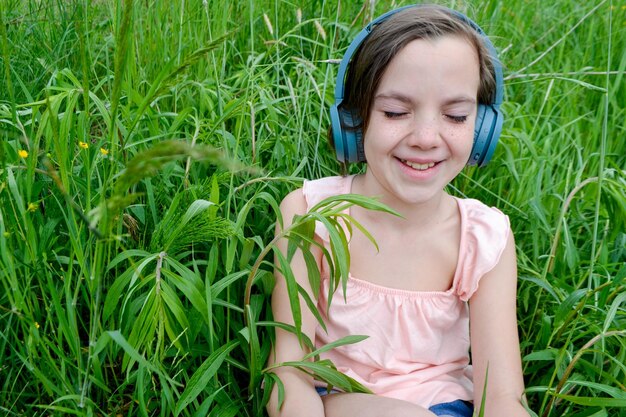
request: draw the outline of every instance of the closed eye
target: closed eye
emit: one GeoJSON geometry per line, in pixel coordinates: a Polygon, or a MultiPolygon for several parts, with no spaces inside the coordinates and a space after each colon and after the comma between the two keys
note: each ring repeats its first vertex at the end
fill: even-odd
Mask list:
{"type": "Polygon", "coordinates": [[[467,116],[463,115],[464,116],[446,115],[444,116],[455,123],[462,123],[466,121],[467,120],[467,116]]]}
{"type": "Polygon", "coordinates": [[[393,112],[385,111],[384,114],[386,118],[392,119],[399,118],[407,114],[408,113],[400,112],[393,112]]]}

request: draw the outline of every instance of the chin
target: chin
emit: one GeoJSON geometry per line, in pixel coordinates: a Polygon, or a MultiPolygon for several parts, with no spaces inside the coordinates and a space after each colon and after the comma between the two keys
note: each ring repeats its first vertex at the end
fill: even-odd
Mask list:
{"type": "Polygon", "coordinates": [[[441,197],[444,192],[442,187],[434,190],[412,190],[408,189],[400,190],[396,190],[394,193],[396,198],[403,203],[409,205],[418,205],[425,204],[441,197]]]}

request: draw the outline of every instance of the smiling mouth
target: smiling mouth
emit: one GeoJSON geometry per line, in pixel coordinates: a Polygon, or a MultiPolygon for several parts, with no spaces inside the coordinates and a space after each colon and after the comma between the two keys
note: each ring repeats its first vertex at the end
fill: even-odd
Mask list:
{"type": "Polygon", "coordinates": [[[419,171],[423,171],[433,167],[433,166],[437,164],[435,162],[431,162],[422,164],[405,160],[404,159],[400,159],[401,162],[406,165],[414,169],[419,171]]]}

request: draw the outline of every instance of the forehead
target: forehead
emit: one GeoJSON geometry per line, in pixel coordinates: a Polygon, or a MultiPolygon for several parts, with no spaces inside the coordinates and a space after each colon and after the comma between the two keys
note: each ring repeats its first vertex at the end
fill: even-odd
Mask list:
{"type": "Polygon", "coordinates": [[[436,38],[412,40],[398,52],[385,69],[376,93],[391,89],[406,93],[419,94],[437,92],[448,94],[453,91],[474,97],[477,95],[480,82],[480,74],[478,54],[474,45],[464,37],[455,35],[445,35],[436,38]]]}

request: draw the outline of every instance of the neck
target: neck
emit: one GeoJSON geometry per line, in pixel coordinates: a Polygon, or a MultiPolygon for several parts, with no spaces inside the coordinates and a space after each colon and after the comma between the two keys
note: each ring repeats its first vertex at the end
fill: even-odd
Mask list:
{"type": "Polygon", "coordinates": [[[380,213],[356,207],[354,213],[358,213],[360,218],[364,218],[375,220],[378,224],[383,223],[389,227],[395,227],[406,230],[416,228],[422,229],[429,226],[443,221],[449,217],[452,198],[446,192],[442,190],[429,199],[418,203],[412,203],[401,200],[388,193],[383,189],[377,186],[377,182],[367,178],[367,174],[355,177],[352,187],[352,192],[360,194],[365,196],[378,198],[381,202],[398,212],[402,217],[390,215],[381,215],[380,213]]]}

